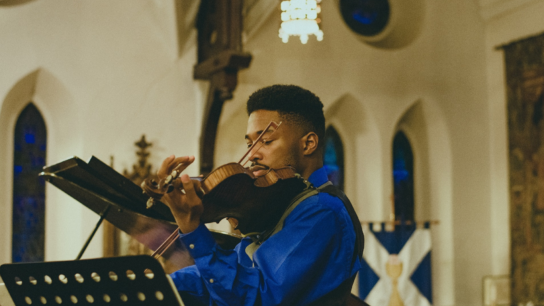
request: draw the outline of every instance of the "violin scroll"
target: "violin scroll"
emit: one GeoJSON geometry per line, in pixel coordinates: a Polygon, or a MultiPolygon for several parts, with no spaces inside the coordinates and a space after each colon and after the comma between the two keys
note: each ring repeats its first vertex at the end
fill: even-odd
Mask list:
{"type": "Polygon", "coordinates": [[[167,189],[162,188],[166,185],[160,183],[162,182],[160,181],[158,182],[154,179],[147,178],[142,182],[141,187],[143,191],[143,193],[149,196],[149,198],[146,204],[146,208],[148,209],[152,207],[155,203],[155,200],[159,200],[163,197],[166,192],[167,194],[167,189]]]}
{"type": "Polygon", "coordinates": [[[181,163],[177,165],[167,177],[158,181],[154,179],[148,178],[143,181],[141,185],[144,194],[146,194],[150,197],[145,205],[147,209],[151,208],[155,204],[155,200],[160,201],[165,194],[172,192],[174,188],[178,188],[183,187],[181,183],[178,179],[181,174],[180,168],[182,165],[181,163]]]}
{"type": "MultiPolygon", "coordinates": [[[[141,185],[144,194],[148,195],[150,197],[145,205],[147,209],[151,208],[155,203],[155,201],[160,201],[164,195],[171,192],[175,189],[179,189],[182,193],[186,193],[183,188],[183,184],[179,178],[179,174],[178,172],[176,176],[171,174],[166,178],[158,181],[155,179],[148,178],[143,181],[141,185]]],[[[197,196],[202,197],[204,193],[204,190],[196,190],[197,196]]],[[[200,177],[191,177],[191,181],[200,181],[203,179],[200,177]]]]}

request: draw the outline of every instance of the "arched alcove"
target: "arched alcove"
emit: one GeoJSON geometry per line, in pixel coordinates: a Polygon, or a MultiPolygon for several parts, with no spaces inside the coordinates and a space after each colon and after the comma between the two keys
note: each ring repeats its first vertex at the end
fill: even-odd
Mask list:
{"type": "Polygon", "coordinates": [[[356,211],[362,220],[367,220],[380,218],[382,213],[382,207],[375,203],[382,203],[383,193],[382,171],[380,165],[383,159],[378,130],[373,116],[363,102],[348,93],[341,96],[325,109],[325,115],[327,126],[333,126],[338,136],[342,140],[344,155],[344,190],[353,204],[356,211]]]}
{"type": "MultiPolygon", "coordinates": [[[[428,129],[426,119],[423,113],[422,103],[416,102],[408,109],[398,121],[396,128],[391,141],[391,149],[394,155],[395,136],[402,135],[410,146],[412,157],[413,155],[413,173],[415,174],[413,178],[413,194],[414,210],[415,214],[413,216],[415,220],[427,220],[431,218],[430,197],[430,190],[429,173],[430,169],[429,160],[428,129]]],[[[393,187],[395,183],[393,178],[393,187]]]]}
{"type": "MultiPolygon", "coordinates": [[[[418,221],[424,221],[431,220],[440,222],[432,227],[432,277],[433,281],[434,303],[438,304],[451,305],[455,304],[454,262],[452,205],[453,201],[452,178],[453,176],[450,137],[443,115],[437,106],[430,102],[424,101],[415,101],[402,113],[390,135],[391,155],[393,151],[394,137],[402,133],[411,146],[414,162],[413,166],[414,176],[414,218],[418,221]]],[[[393,183],[393,172],[390,177],[393,183]]]]}
{"type": "Polygon", "coordinates": [[[395,220],[414,220],[414,156],[410,142],[406,136],[402,131],[398,131],[393,139],[392,148],[392,161],[394,196],[395,220]]]}
{"type": "Polygon", "coordinates": [[[45,180],[38,176],[45,164],[47,141],[47,133],[45,123],[39,111],[32,102],[23,109],[17,120],[14,133],[13,170],[12,241],[12,262],[34,262],[43,261],[45,256],[45,180]]]}
{"type": "MultiPolygon", "coordinates": [[[[10,262],[12,257],[13,199],[14,141],[15,126],[21,112],[31,102],[40,113],[47,127],[47,134],[46,165],[58,162],[72,155],[78,155],[81,151],[83,135],[81,133],[79,113],[72,96],[61,81],[55,76],[45,69],[37,69],[18,79],[2,100],[0,112],[0,182],[0,230],[0,263],[10,262]]],[[[73,247],[71,243],[81,244],[82,238],[80,223],[81,219],[77,218],[83,209],[80,204],[73,204],[73,200],[59,190],[46,184],[45,189],[46,203],[53,203],[45,207],[45,260],[66,259],[65,250],[73,247]]]]}

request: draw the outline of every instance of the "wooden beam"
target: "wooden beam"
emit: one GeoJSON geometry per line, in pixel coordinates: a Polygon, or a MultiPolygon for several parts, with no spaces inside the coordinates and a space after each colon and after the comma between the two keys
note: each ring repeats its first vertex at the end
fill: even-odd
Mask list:
{"type": "Polygon", "coordinates": [[[194,79],[198,79],[202,80],[209,79],[215,74],[220,72],[230,70],[228,71],[243,69],[249,67],[252,58],[251,54],[237,51],[233,50],[226,50],[213,57],[199,64],[195,65],[194,70],[194,79]]]}
{"type": "Polygon", "coordinates": [[[197,19],[198,39],[198,62],[194,67],[193,78],[201,80],[209,80],[210,84],[204,112],[200,141],[200,172],[205,175],[214,169],[214,154],[217,129],[224,102],[232,98],[237,82],[238,70],[249,67],[252,58],[250,54],[242,51],[242,16],[243,0],[202,0],[200,6],[197,19]]]}

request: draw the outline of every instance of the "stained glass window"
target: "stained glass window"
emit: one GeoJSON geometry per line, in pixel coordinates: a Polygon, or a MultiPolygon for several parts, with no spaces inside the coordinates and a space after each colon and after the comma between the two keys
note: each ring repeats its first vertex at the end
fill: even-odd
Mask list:
{"type": "Polygon", "coordinates": [[[388,24],[390,17],[390,6],[388,0],[340,0],[340,11],[343,19],[350,29],[359,34],[365,36],[375,36],[382,32],[388,24]]]}
{"type": "Polygon", "coordinates": [[[325,145],[324,152],[324,166],[327,172],[328,179],[336,186],[344,191],[344,154],[343,145],[340,137],[335,128],[331,126],[326,129],[324,140],[325,145]]]}
{"type": "Polygon", "coordinates": [[[411,146],[409,140],[403,132],[398,132],[395,136],[393,142],[393,168],[394,190],[394,198],[395,216],[396,220],[414,220],[414,159],[411,146]]]}
{"type": "Polygon", "coordinates": [[[12,262],[32,262],[44,260],[45,204],[45,180],[38,176],[45,164],[46,150],[46,129],[44,121],[37,108],[31,102],[21,113],[16,123],[14,138],[13,206],[12,262]]]}

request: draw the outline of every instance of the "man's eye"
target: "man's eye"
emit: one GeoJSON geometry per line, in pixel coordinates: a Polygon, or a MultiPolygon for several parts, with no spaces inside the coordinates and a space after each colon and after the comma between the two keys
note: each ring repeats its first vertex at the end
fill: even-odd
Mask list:
{"type": "Polygon", "coordinates": [[[262,140],[262,143],[265,145],[267,145],[271,143],[273,141],[271,140],[265,139],[267,140],[262,140]]]}
{"type": "Polygon", "coordinates": [[[247,148],[250,148],[252,145],[252,143],[247,143],[247,148]]]}

